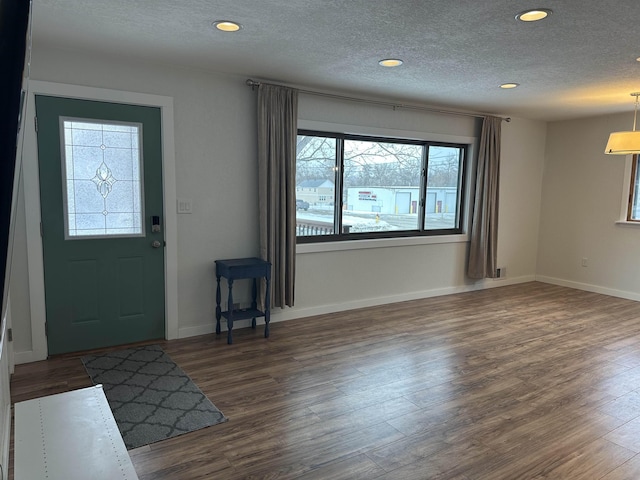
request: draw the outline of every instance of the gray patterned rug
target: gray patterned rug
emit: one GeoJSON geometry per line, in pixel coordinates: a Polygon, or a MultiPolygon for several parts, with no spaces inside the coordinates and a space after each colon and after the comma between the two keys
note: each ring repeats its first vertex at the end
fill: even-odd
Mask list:
{"type": "Polygon", "coordinates": [[[158,344],[116,351],[101,355],[91,355],[82,357],[82,361],[94,384],[101,384],[127,448],[131,449],[227,421],[227,419],[180,368],[170,358],[158,344]]]}

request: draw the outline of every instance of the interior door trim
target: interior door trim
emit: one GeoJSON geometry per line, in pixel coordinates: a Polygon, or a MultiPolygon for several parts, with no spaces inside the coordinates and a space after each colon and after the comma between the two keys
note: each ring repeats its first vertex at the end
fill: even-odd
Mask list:
{"type": "Polygon", "coordinates": [[[45,307],[44,273],[42,239],[40,235],[40,191],[38,170],[37,141],[33,119],[35,115],[35,96],[39,94],[78,99],[93,100],[136,105],[157,107],[161,109],[162,132],[163,170],[163,199],[165,219],[164,232],[165,250],[165,334],[167,339],[178,339],[177,256],[177,228],[174,120],[173,97],[123,91],[31,80],[28,84],[29,91],[26,111],[22,168],[25,208],[31,327],[31,350],[14,352],[15,364],[24,363],[46,359],[48,354],[45,327],[46,314],[45,307]]]}

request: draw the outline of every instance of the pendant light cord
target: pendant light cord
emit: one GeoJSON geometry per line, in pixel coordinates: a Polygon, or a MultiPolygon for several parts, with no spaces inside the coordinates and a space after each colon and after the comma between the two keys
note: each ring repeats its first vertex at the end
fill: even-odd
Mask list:
{"type": "Polygon", "coordinates": [[[630,94],[635,97],[635,102],[634,115],[633,130],[635,133],[636,129],[636,123],[637,115],[638,105],[640,94],[640,92],[638,92],[630,94]]]}

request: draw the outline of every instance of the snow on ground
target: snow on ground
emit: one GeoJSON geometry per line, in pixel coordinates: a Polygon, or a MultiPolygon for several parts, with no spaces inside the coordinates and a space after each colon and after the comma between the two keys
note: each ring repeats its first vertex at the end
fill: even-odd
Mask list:
{"type": "MultiPolygon", "coordinates": [[[[349,233],[396,230],[399,228],[384,221],[380,220],[376,221],[375,217],[371,218],[366,218],[347,215],[343,215],[343,225],[350,226],[349,233]]],[[[308,211],[298,211],[296,215],[296,219],[318,222],[323,222],[328,224],[332,224],[333,220],[332,212],[326,215],[318,213],[312,213],[308,211]]],[[[365,214],[371,214],[368,212],[362,212],[365,214]]]]}
{"type": "MultiPolygon", "coordinates": [[[[367,232],[401,230],[417,230],[418,219],[416,214],[399,214],[395,215],[385,214],[381,214],[380,220],[376,221],[375,217],[375,213],[360,211],[343,211],[343,224],[351,226],[350,233],[367,232]]],[[[314,222],[321,222],[330,227],[333,223],[333,210],[329,208],[321,208],[312,206],[308,211],[299,210],[295,213],[299,220],[306,220],[314,222]]],[[[427,216],[427,229],[434,229],[455,228],[455,213],[429,213],[427,216]]]]}

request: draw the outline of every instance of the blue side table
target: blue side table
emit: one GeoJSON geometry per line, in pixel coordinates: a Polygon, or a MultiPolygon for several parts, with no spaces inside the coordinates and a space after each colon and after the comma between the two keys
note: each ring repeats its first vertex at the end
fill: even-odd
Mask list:
{"type": "Polygon", "coordinates": [[[220,317],[225,317],[227,321],[228,332],[227,337],[227,343],[232,345],[232,330],[234,320],[252,319],[252,328],[256,329],[256,317],[265,316],[265,338],[269,338],[270,306],[270,285],[271,263],[259,258],[242,258],[240,259],[216,260],[216,277],[217,281],[216,300],[216,335],[221,333],[220,317]],[[251,308],[237,310],[233,310],[233,287],[234,281],[239,279],[253,279],[252,298],[251,308]],[[221,298],[220,281],[221,277],[226,277],[228,284],[228,311],[221,312],[221,298]],[[265,278],[266,284],[264,307],[264,312],[257,308],[258,278],[265,278]]]}

